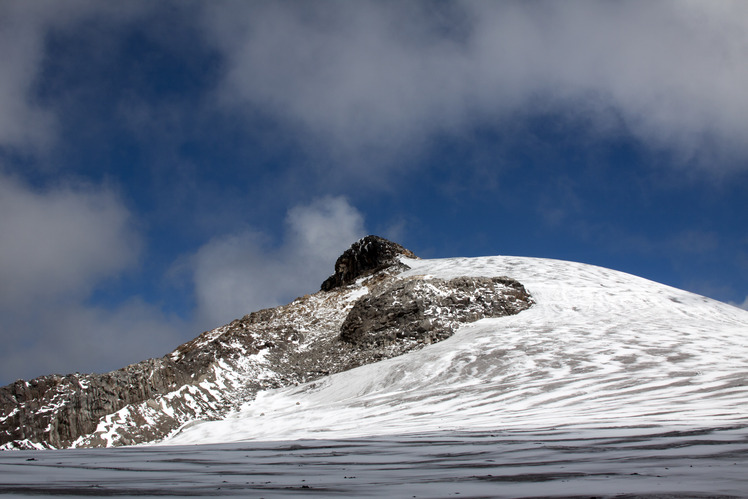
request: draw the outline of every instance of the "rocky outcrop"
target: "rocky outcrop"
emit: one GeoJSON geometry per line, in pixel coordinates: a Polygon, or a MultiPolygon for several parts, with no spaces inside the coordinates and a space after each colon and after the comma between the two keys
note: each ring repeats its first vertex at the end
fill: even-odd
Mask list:
{"type": "Polygon", "coordinates": [[[104,416],[115,413],[126,406],[141,403],[191,382],[204,371],[207,366],[196,363],[178,363],[165,356],[160,359],[150,359],[113,372],[101,374],[74,374],[65,376],[53,375],[45,376],[28,381],[19,380],[0,389],[0,401],[3,416],[0,420],[0,443],[17,442],[43,443],[54,448],[68,447],[80,436],[93,433],[104,416]]]}
{"type": "Polygon", "coordinates": [[[458,278],[447,280],[417,276],[404,277],[398,273],[405,268],[399,257],[416,258],[413,253],[392,242],[372,235],[355,243],[336,261],[335,274],[325,281],[320,292],[299,298],[288,305],[254,312],[221,327],[206,332],[160,359],[150,359],[107,374],[48,375],[29,381],[18,381],[0,389],[0,448],[52,448],[125,445],[162,439],[187,423],[199,419],[217,419],[253,399],[259,391],[298,384],[412,351],[449,337],[461,323],[518,313],[532,305],[531,297],[520,283],[508,278],[458,278]]]}
{"type": "Polygon", "coordinates": [[[515,314],[529,307],[532,302],[525,288],[517,281],[504,277],[491,278],[479,277],[461,277],[450,280],[417,278],[395,281],[377,293],[360,299],[349,313],[341,328],[341,339],[356,346],[375,347],[387,346],[402,340],[414,340],[421,343],[432,343],[447,338],[453,334],[455,326],[487,317],[497,317],[515,314]]]}
{"type": "Polygon", "coordinates": [[[335,273],[322,283],[321,290],[328,291],[341,286],[354,283],[358,278],[366,276],[389,267],[400,265],[399,257],[404,256],[410,258],[417,258],[414,254],[400,245],[374,235],[369,235],[356,242],[338,258],[335,264],[335,273]]]}

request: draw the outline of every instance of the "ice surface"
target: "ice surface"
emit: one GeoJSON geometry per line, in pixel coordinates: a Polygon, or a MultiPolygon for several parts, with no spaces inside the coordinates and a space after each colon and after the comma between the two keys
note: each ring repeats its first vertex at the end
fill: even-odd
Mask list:
{"type": "Polygon", "coordinates": [[[442,432],[352,439],[257,442],[193,446],[157,446],[104,449],[75,449],[51,451],[21,451],[0,453],[0,493],[15,496],[147,496],[326,497],[506,497],[711,497],[745,497],[748,493],[748,445],[745,428],[698,429],[622,428],[583,430],[508,430],[489,432],[442,432]]]}

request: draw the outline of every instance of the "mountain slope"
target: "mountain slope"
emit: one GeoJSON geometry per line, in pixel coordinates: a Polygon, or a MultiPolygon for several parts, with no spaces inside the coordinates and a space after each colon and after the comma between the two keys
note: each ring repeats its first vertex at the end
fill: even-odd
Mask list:
{"type": "Polygon", "coordinates": [[[521,284],[506,277],[438,279],[425,280],[418,276],[403,277],[399,274],[408,268],[400,258],[417,261],[413,253],[399,245],[375,236],[368,236],[355,243],[336,260],[335,273],[323,283],[321,291],[300,298],[287,305],[255,312],[224,326],[206,332],[160,359],[151,359],[105,374],[49,375],[29,381],[20,380],[0,389],[0,449],[84,447],[125,445],[160,440],[190,421],[219,419],[255,397],[257,393],[274,388],[294,385],[409,352],[449,337],[460,323],[521,312],[533,303],[521,284]]]}
{"type": "Polygon", "coordinates": [[[508,275],[523,283],[536,302],[530,309],[511,317],[489,318],[461,326],[453,337],[418,351],[297,386],[264,392],[222,421],[193,424],[165,443],[176,444],[242,441],[252,439],[333,438],[368,435],[398,434],[451,429],[547,428],[567,425],[596,428],[653,425],[721,426],[746,425],[748,413],[748,311],[627,274],[583,264],[531,258],[489,257],[468,259],[402,260],[410,267],[399,278],[450,279],[458,276],[485,277],[508,275]]]}

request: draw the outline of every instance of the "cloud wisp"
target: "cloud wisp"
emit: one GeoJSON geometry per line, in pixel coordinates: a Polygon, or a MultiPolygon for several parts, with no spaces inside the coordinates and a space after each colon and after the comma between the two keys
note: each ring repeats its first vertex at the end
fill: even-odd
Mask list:
{"type": "Polygon", "coordinates": [[[706,166],[718,155],[728,168],[744,168],[748,139],[748,65],[748,7],[742,2],[565,2],[467,2],[421,2],[254,3],[234,2],[207,9],[207,38],[221,48],[227,62],[227,73],[220,95],[230,106],[242,105],[272,113],[305,134],[313,146],[352,163],[364,153],[379,160],[382,154],[406,155],[442,133],[469,133],[472,126],[501,123],[510,128],[512,120],[557,112],[595,138],[629,133],[652,148],[669,152],[682,163],[706,166]]]}
{"type": "Polygon", "coordinates": [[[0,117],[0,151],[5,147],[37,155],[46,150],[56,141],[61,119],[40,103],[36,91],[46,58],[48,37],[56,31],[75,30],[83,23],[95,24],[106,22],[122,25],[133,20],[136,16],[147,10],[147,4],[140,2],[130,2],[117,5],[89,0],[72,0],[63,4],[49,0],[39,0],[32,2],[11,1],[0,4],[0,58],[3,62],[0,72],[0,117]]]}
{"type": "Polygon", "coordinates": [[[745,310],[748,310],[748,296],[746,296],[745,300],[741,303],[730,303],[733,305],[739,308],[741,308],[745,310]]]}
{"type": "Polygon", "coordinates": [[[295,206],[288,211],[282,244],[274,248],[267,236],[252,230],[248,230],[215,238],[199,249],[191,260],[197,306],[197,321],[205,327],[214,327],[259,309],[283,304],[303,294],[317,291],[321,283],[334,269],[335,260],[352,242],[365,235],[363,216],[342,197],[325,197],[306,205],[295,206]]]}
{"type": "Polygon", "coordinates": [[[162,355],[206,329],[216,327],[261,308],[283,304],[302,294],[318,291],[320,283],[332,272],[336,257],[365,233],[362,215],[342,197],[325,197],[291,208],[287,213],[284,236],[280,245],[271,245],[271,238],[252,229],[212,239],[187,258],[197,304],[191,321],[171,315],[137,295],[108,307],[89,302],[95,287],[134,269],[141,255],[142,237],[134,228],[132,217],[114,192],[102,188],[68,185],[40,191],[5,175],[0,180],[0,290],[0,331],[4,344],[0,358],[0,376],[5,382],[52,373],[107,371],[150,357],[162,355]]]}
{"type": "Polygon", "coordinates": [[[136,297],[112,308],[92,305],[88,301],[96,287],[135,268],[142,253],[143,241],[130,214],[116,193],[108,189],[92,185],[61,184],[48,189],[36,189],[16,178],[0,173],[0,278],[0,334],[4,341],[0,356],[0,377],[5,380],[54,373],[109,370],[157,353],[166,353],[177,341],[179,324],[162,316],[158,308],[147,304],[136,297]]]}

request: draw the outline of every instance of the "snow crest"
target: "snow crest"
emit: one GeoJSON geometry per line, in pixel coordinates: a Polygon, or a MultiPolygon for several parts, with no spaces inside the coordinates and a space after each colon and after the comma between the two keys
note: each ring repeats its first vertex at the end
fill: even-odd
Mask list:
{"type": "Polygon", "coordinates": [[[515,316],[481,320],[460,327],[452,338],[411,353],[293,387],[265,391],[221,421],[192,424],[164,443],[183,444],[310,438],[335,438],[442,431],[512,428],[623,427],[655,425],[724,426],[747,424],[748,412],[748,312],[723,303],[617,271],[577,263],[521,257],[486,257],[431,260],[402,259],[410,268],[401,277],[439,278],[508,276],[522,282],[537,304],[515,316]]]}

